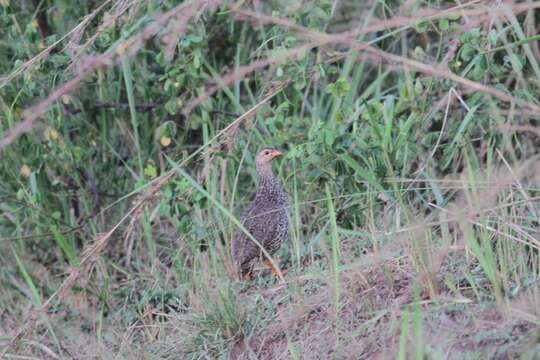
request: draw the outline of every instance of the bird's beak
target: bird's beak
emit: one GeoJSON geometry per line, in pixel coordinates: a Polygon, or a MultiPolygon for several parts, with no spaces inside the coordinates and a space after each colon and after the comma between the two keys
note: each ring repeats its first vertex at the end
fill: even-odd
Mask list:
{"type": "Polygon", "coordinates": [[[282,152],[278,150],[273,150],[272,154],[272,158],[280,156],[283,156],[284,155],[283,152],[282,152]]]}

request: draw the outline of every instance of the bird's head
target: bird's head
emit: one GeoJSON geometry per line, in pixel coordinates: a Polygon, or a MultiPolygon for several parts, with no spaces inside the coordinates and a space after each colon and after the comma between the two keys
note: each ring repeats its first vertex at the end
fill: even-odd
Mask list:
{"type": "Polygon", "coordinates": [[[256,157],[256,164],[259,165],[268,164],[276,157],[281,156],[284,154],[282,152],[276,149],[266,148],[265,148],[258,153],[256,157]]]}
{"type": "Polygon", "coordinates": [[[257,155],[255,160],[257,169],[258,169],[265,172],[269,170],[271,171],[271,161],[275,158],[283,155],[283,153],[277,149],[265,148],[260,151],[257,155]]]}

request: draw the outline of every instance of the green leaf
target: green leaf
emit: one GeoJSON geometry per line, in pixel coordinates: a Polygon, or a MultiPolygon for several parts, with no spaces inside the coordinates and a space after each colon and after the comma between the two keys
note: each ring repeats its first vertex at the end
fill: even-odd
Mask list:
{"type": "Polygon", "coordinates": [[[24,265],[18,256],[14,249],[12,249],[13,254],[18,266],[20,272],[27,285],[30,290],[31,295],[31,299],[33,303],[36,307],[40,305],[41,305],[41,301],[39,293],[31,277],[27,271],[24,265]]]}
{"type": "Polygon", "coordinates": [[[171,115],[173,115],[177,113],[178,111],[178,102],[176,98],[171,98],[165,103],[164,107],[167,112],[171,115]]]}
{"type": "Polygon", "coordinates": [[[145,167],[144,172],[144,174],[150,178],[155,178],[157,175],[157,169],[154,165],[150,164],[149,164],[145,167]]]}
{"type": "Polygon", "coordinates": [[[445,18],[444,18],[439,21],[439,29],[442,31],[447,31],[449,28],[449,20],[445,18]]]}
{"type": "Polygon", "coordinates": [[[476,51],[473,46],[467,43],[465,44],[464,44],[460,50],[460,56],[462,60],[467,61],[471,60],[474,55],[476,52],[476,51]]]}
{"type": "Polygon", "coordinates": [[[419,33],[423,33],[427,31],[429,24],[428,22],[424,21],[419,21],[415,26],[415,30],[419,33]]]}
{"type": "Polygon", "coordinates": [[[401,125],[399,129],[399,133],[394,146],[397,152],[398,151],[399,151],[404,144],[409,135],[409,132],[412,126],[418,119],[417,115],[415,113],[411,113],[407,119],[404,124],[401,125]]]}
{"type": "Polygon", "coordinates": [[[80,260],[78,257],[73,243],[66,238],[63,234],[59,232],[58,228],[54,225],[51,225],[50,228],[56,242],[72,266],[76,267],[80,265],[80,260]]]}
{"type": "Polygon", "coordinates": [[[20,201],[23,200],[25,195],[25,192],[22,188],[18,190],[16,194],[16,199],[20,201]]]}
{"type": "Polygon", "coordinates": [[[487,60],[485,55],[479,55],[475,57],[474,61],[475,65],[474,65],[472,74],[474,79],[478,80],[480,79],[486,74],[488,65],[487,60]]]}
{"type": "Polygon", "coordinates": [[[350,86],[347,80],[343,78],[339,78],[336,82],[328,85],[326,91],[336,98],[340,98],[345,96],[349,91],[350,90],[350,86]]]}
{"type": "Polygon", "coordinates": [[[393,121],[395,105],[395,96],[388,96],[385,100],[383,107],[383,115],[385,123],[384,122],[383,145],[383,149],[391,149],[391,137],[393,121]]]}
{"type": "Polygon", "coordinates": [[[296,90],[300,90],[304,89],[307,83],[305,78],[302,76],[303,77],[299,77],[294,83],[294,87],[296,90]]]}
{"type": "Polygon", "coordinates": [[[481,105],[476,105],[468,112],[463,120],[460,125],[457,132],[454,134],[452,142],[447,149],[447,160],[443,167],[443,168],[447,168],[450,164],[452,160],[454,152],[459,141],[460,141],[463,134],[469,125],[469,124],[474,117],[476,111],[481,105]]]}
{"type": "Polygon", "coordinates": [[[351,169],[355,171],[355,173],[366,181],[370,185],[377,190],[382,192],[384,189],[380,183],[377,180],[374,174],[360,166],[349,154],[341,154],[340,157],[351,169]]]}
{"type": "Polygon", "coordinates": [[[192,43],[200,43],[202,41],[202,37],[197,35],[189,35],[185,37],[192,43]]]}
{"type": "Polygon", "coordinates": [[[327,146],[332,146],[336,137],[336,136],[335,132],[329,129],[325,129],[323,132],[324,136],[324,141],[327,146]]]}

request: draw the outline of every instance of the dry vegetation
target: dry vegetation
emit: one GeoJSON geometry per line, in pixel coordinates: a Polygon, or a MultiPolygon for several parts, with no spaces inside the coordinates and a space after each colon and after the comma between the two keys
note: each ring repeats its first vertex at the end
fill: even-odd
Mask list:
{"type": "Polygon", "coordinates": [[[283,1],[166,1],[148,0],[64,1],[0,1],[0,169],[0,358],[15,359],[388,359],[540,359],[539,155],[540,83],[540,2],[412,0],[402,1],[299,0],[283,1]],[[279,175],[291,197],[291,239],[276,256],[287,271],[283,282],[261,269],[251,282],[236,281],[230,257],[230,241],[240,212],[254,186],[254,153],[264,146],[282,146],[289,151],[279,165],[279,175]]]}

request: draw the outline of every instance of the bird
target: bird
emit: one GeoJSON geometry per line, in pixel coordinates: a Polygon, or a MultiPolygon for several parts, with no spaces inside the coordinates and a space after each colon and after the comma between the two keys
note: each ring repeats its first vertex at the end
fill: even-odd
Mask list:
{"type": "MultiPolygon", "coordinates": [[[[279,249],[283,242],[287,241],[289,236],[289,197],[272,171],[272,160],[283,154],[280,150],[269,148],[263,148],[256,156],[255,161],[257,177],[257,185],[254,199],[247,207],[240,219],[241,224],[264,249],[271,257],[279,249]]],[[[232,245],[232,257],[242,279],[251,280],[254,266],[264,255],[260,247],[242,230],[238,229],[233,236],[232,245]]],[[[264,262],[275,276],[282,274],[267,257],[264,262]]]]}

